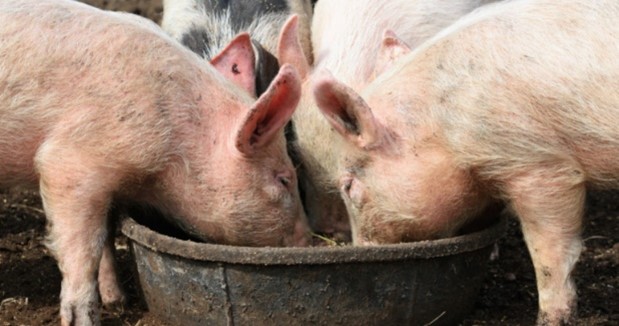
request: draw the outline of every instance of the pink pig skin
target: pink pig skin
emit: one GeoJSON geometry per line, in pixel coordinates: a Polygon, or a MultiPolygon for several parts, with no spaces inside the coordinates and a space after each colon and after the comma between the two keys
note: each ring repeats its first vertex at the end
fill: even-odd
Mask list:
{"type": "Polygon", "coordinates": [[[268,90],[257,100],[227,80],[196,55],[171,39],[152,22],[131,14],[106,12],[73,1],[53,0],[7,0],[0,3],[0,186],[9,187],[17,185],[39,187],[50,227],[48,245],[57,260],[63,276],[60,312],[62,325],[96,325],[100,323],[99,302],[108,305],[122,302],[123,296],[114,273],[112,243],[108,236],[107,215],[112,203],[135,202],[156,208],[193,235],[217,243],[253,246],[303,246],[309,243],[308,227],[297,190],[295,169],[287,156],[283,128],[290,118],[300,98],[300,80],[295,68],[284,64],[268,90]]]}

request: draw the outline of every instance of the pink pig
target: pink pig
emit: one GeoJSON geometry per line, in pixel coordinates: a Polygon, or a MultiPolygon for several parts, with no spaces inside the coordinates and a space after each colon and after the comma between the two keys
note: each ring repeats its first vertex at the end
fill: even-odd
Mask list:
{"type": "Polygon", "coordinates": [[[295,170],[287,154],[283,130],[299,101],[301,88],[299,77],[294,68],[284,65],[267,91],[257,100],[227,80],[195,54],[174,41],[150,21],[130,14],[105,12],[74,1],[54,0],[5,0],[0,3],[0,184],[3,188],[18,185],[39,186],[50,228],[48,245],[58,261],[63,276],[60,314],[63,325],[99,324],[99,293],[104,304],[114,304],[124,299],[116,279],[107,225],[107,214],[112,204],[118,202],[140,203],[158,209],[192,234],[206,240],[226,244],[256,246],[303,246],[309,243],[308,228],[297,190],[295,170]]]}
{"type": "MultiPolygon", "coordinates": [[[[458,19],[489,0],[322,0],[316,3],[312,24],[312,43],[315,70],[328,69],[339,79],[358,92],[391,65],[394,59],[403,51],[415,48],[458,19]]],[[[278,54],[279,63],[290,63],[297,67],[305,81],[302,101],[292,118],[297,138],[290,145],[302,163],[299,170],[299,182],[304,192],[303,199],[310,223],[316,229],[325,233],[348,234],[350,230],[346,209],[337,189],[337,160],[339,156],[336,133],[321,115],[311,95],[310,68],[302,47],[303,39],[299,40],[296,26],[292,20],[282,28],[278,54]]]]}
{"type": "Polygon", "coordinates": [[[619,39],[619,2],[612,0],[589,1],[585,0],[523,0],[498,3],[472,13],[403,58],[359,94],[327,73],[314,77],[314,97],[332,127],[340,133],[345,144],[339,148],[339,186],[352,220],[354,240],[359,244],[393,243],[449,236],[493,202],[504,202],[518,218],[535,268],[539,298],[538,324],[557,325],[574,321],[577,296],[571,274],[582,247],[580,235],[587,187],[619,188],[619,39]]]}

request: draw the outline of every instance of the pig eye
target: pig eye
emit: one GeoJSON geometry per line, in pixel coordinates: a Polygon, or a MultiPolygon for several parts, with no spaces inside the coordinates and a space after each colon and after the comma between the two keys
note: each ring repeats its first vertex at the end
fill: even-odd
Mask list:
{"type": "Polygon", "coordinates": [[[278,176],[277,178],[280,183],[281,184],[286,188],[288,189],[291,183],[291,182],[290,178],[282,176],[278,176]]]}
{"type": "Polygon", "coordinates": [[[341,184],[341,190],[346,196],[350,198],[350,192],[353,185],[354,178],[352,177],[346,177],[342,179],[341,184]]]}
{"type": "Polygon", "coordinates": [[[295,177],[294,172],[288,171],[280,171],[274,173],[274,181],[278,183],[282,188],[287,190],[288,192],[292,192],[292,187],[295,180],[294,179],[295,177]]]}
{"type": "Polygon", "coordinates": [[[352,186],[353,179],[351,178],[345,180],[342,187],[344,192],[348,195],[352,186]]]}
{"type": "Polygon", "coordinates": [[[349,199],[352,204],[357,207],[361,205],[363,197],[364,188],[361,183],[357,178],[352,176],[349,176],[342,179],[340,185],[340,189],[344,196],[349,199]]]}

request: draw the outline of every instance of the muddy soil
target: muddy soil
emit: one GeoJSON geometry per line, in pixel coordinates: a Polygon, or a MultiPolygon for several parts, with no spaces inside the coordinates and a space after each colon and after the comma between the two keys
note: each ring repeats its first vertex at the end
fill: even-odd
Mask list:
{"type": "MultiPolygon", "coordinates": [[[[17,325],[59,325],[58,308],[61,277],[56,264],[43,243],[45,232],[45,220],[38,192],[30,190],[15,189],[10,191],[0,191],[0,326],[17,325]]],[[[583,236],[585,248],[574,272],[578,288],[579,298],[578,325],[619,325],[619,192],[597,192],[589,197],[583,236]]],[[[461,325],[530,325],[534,323],[537,307],[537,297],[533,269],[517,223],[511,220],[507,233],[499,242],[499,257],[490,263],[487,276],[474,310],[461,325]]],[[[125,237],[118,236],[116,242],[121,279],[129,300],[122,312],[103,311],[103,325],[162,325],[147,310],[140,299],[125,237]]],[[[134,0],[91,0],[86,2],[106,9],[127,11],[145,16],[159,22],[162,9],[160,1],[134,0]]]]}

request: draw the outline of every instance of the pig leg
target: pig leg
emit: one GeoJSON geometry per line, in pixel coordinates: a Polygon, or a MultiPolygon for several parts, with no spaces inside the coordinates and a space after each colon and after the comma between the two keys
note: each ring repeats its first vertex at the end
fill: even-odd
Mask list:
{"type": "Polygon", "coordinates": [[[111,197],[114,172],[99,169],[93,160],[77,150],[72,150],[67,147],[57,146],[48,143],[43,145],[37,156],[37,165],[40,175],[41,194],[50,226],[48,245],[57,259],[62,276],[60,317],[62,325],[100,325],[99,304],[99,297],[97,289],[97,273],[102,256],[103,247],[107,238],[107,213],[111,197]]]}
{"type": "Polygon", "coordinates": [[[123,292],[120,288],[115,267],[114,252],[114,235],[111,229],[107,240],[104,245],[98,274],[99,291],[103,305],[107,308],[114,311],[120,311],[125,301],[125,298],[123,292]]]}
{"type": "Polygon", "coordinates": [[[557,325],[574,322],[576,307],[576,290],[571,274],[582,248],[580,233],[586,193],[582,171],[572,165],[562,168],[548,168],[533,170],[519,175],[507,182],[507,190],[513,209],[520,219],[524,237],[532,259],[535,270],[539,297],[539,311],[537,323],[541,325],[557,325]]]}

